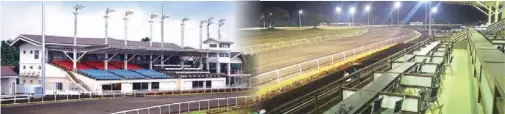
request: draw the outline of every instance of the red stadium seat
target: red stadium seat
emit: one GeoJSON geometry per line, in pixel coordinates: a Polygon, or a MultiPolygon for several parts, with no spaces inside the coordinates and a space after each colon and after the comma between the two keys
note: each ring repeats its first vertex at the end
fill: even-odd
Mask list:
{"type": "MultiPolygon", "coordinates": [[[[128,70],[132,70],[145,69],[139,66],[134,64],[128,63],[128,70]]],[[[110,64],[111,64],[118,67],[122,69],[124,69],[124,63],[122,62],[110,62],[110,64]]]]}
{"type": "MultiPolygon", "coordinates": [[[[73,66],[73,65],[72,61],[66,60],[56,60],[51,63],[53,63],[64,68],[68,70],[72,70],[73,66]]],[[[77,63],[77,69],[95,69],[93,68],[92,68],[86,65],[81,63],[77,63]]]]}

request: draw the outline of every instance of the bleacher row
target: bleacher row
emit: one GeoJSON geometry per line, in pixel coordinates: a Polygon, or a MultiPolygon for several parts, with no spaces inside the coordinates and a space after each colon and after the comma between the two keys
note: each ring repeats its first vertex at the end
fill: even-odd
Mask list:
{"type": "MultiPolygon", "coordinates": [[[[165,74],[148,69],[145,69],[137,65],[132,64],[128,63],[128,68],[126,71],[124,68],[124,63],[122,62],[109,62],[108,66],[108,70],[105,70],[104,65],[106,63],[99,61],[90,61],[86,62],[81,62],[77,63],[77,71],[88,76],[91,78],[99,80],[109,80],[132,79],[148,79],[146,78],[154,79],[158,79],[169,78],[169,76],[165,75],[165,74]]],[[[72,61],[65,61],[59,60],[61,61],[52,61],[53,64],[57,65],[66,69],[67,70],[72,70],[73,66],[73,65],[72,61]]]]}

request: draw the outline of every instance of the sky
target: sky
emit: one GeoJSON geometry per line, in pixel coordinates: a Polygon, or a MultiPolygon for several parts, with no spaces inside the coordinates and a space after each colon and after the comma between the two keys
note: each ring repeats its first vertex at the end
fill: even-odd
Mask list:
{"type": "MultiPolygon", "coordinates": [[[[165,22],[165,42],[171,42],[180,45],[181,27],[181,20],[185,17],[191,19],[185,23],[185,46],[198,48],[199,44],[199,27],[200,21],[214,16],[214,23],[210,27],[211,37],[217,38],[217,30],[218,26],[217,21],[220,19],[226,19],[225,24],[221,29],[222,38],[235,42],[235,35],[236,21],[235,16],[237,7],[236,3],[223,1],[218,2],[204,1],[194,1],[190,2],[178,1],[138,2],[113,2],[91,1],[80,2],[70,1],[64,2],[45,2],[46,22],[46,35],[74,36],[74,6],[78,4],[83,5],[83,9],[79,10],[78,18],[77,33],[77,37],[89,37],[104,38],[105,34],[105,11],[107,7],[115,10],[115,12],[110,13],[108,35],[113,38],[120,39],[124,39],[124,21],[123,19],[126,9],[134,12],[130,17],[128,24],[128,40],[135,40],[139,41],[143,38],[149,36],[149,22],[151,13],[159,15],[154,21],[153,25],[153,41],[161,41],[161,27],[160,18],[162,5],[164,5],[164,14],[171,16],[165,22]]],[[[1,14],[0,19],[1,25],[0,36],[2,40],[13,39],[22,34],[41,34],[41,2],[28,2],[2,1],[0,7],[1,14]]],[[[203,30],[203,37],[205,41],[206,28],[204,25],[203,30]]],[[[232,45],[233,50],[237,50],[237,44],[232,45]]]]}
{"type": "MultiPolygon", "coordinates": [[[[298,10],[304,10],[304,14],[315,13],[327,16],[331,22],[337,21],[337,14],[334,9],[338,6],[342,7],[342,12],[339,17],[341,21],[351,21],[351,17],[349,10],[352,6],[356,7],[355,23],[365,23],[368,15],[364,11],[365,6],[371,3],[370,21],[379,24],[379,23],[383,24],[390,23],[390,16],[392,15],[395,21],[397,17],[397,11],[393,7],[394,1],[376,1],[372,2],[362,1],[263,1],[259,3],[260,9],[279,7],[289,12],[292,19],[298,20],[298,10]]],[[[472,6],[468,6],[449,4],[442,2],[432,2],[433,7],[437,5],[438,11],[434,16],[435,20],[439,22],[442,21],[452,23],[458,23],[462,24],[469,23],[473,23],[479,21],[487,21],[487,16],[472,6]]],[[[425,16],[424,17],[425,7],[418,1],[405,1],[401,3],[400,11],[400,20],[406,20],[407,22],[416,21],[423,21],[425,16]]],[[[252,12],[251,15],[258,20],[248,26],[262,26],[260,18],[261,12],[252,12]]],[[[303,15],[302,16],[302,22],[303,20],[303,15]]]]}

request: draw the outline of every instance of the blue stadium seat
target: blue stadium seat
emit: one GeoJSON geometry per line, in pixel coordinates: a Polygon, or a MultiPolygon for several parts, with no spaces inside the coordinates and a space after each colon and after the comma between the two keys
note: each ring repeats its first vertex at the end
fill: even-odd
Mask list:
{"type": "Polygon", "coordinates": [[[139,73],[150,77],[154,79],[164,78],[168,78],[170,76],[166,76],[165,74],[158,72],[157,72],[153,70],[145,69],[141,69],[143,70],[134,70],[134,71],[139,73]]]}
{"type": "Polygon", "coordinates": [[[113,73],[121,76],[128,79],[145,79],[146,77],[140,74],[127,70],[108,70],[113,73]]]}
{"type": "Polygon", "coordinates": [[[101,80],[117,80],[122,79],[122,78],[115,75],[111,73],[101,70],[78,70],[82,73],[89,76],[94,79],[101,80]]]}

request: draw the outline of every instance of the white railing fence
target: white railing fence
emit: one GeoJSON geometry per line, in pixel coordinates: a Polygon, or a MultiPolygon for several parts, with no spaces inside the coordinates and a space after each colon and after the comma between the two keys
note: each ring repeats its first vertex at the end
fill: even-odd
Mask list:
{"type": "Polygon", "coordinates": [[[291,47],[293,46],[311,43],[324,41],[333,39],[340,38],[355,36],[367,33],[368,31],[368,29],[364,29],[360,32],[355,33],[351,33],[336,35],[332,35],[320,36],[312,38],[297,39],[297,40],[284,41],[268,43],[255,45],[243,47],[241,50],[243,53],[248,54],[259,54],[259,53],[275,49],[291,47]]]}
{"type": "Polygon", "coordinates": [[[252,84],[254,88],[261,88],[268,85],[277,84],[283,81],[288,79],[295,78],[311,71],[318,70],[323,67],[332,65],[339,62],[347,60],[349,58],[355,57],[359,55],[364,53],[376,51],[383,47],[393,44],[400,43],[408,40],[413,38],[418,35],[420,35],[420,33],[416,31],[412,32],[412,33],[395,38],[382,41],[352,49],[334,54],[304,62],[279,69],[253,76],[253,80],[252,84]]]}
{"type": "Polygon", "coordinates": [[[132,109],[111,113],[112,114],[153,114],[182,113],[187,113],[193,111],[209,110],[213,108],[221,108],[225,107],[234,106],[246,105],[254,100],[254,97],[248,96],[240,96],[238,97],[232,97],[220,98],[206,99],[190,101],[173,103],[154,106],[147,107],[143,108],[132,109]]]}
{"type": "Polygon", "coordinates": [[[135,90],[131,92],[122,92],[119,90],[106,90],[100,91],[96,90],[87,92],[78,90],[74,91],[70,90],[69,91],[57,90],[46,90],[46,94],[40,94],[32,93],[24,94],[2,95],[0,97],[2,104],[20,104],[18,103],[29,104],[43,102],[63,102],[71,100],[85,100],[98,99],[113,98],[136,97],[140,97],[162,95],[170,95],[193,94],[210,94],[215,93],[238,92],[245,92],[249,91],[249,87],[226,87],[224,88],[200,88],[184,90],[150,90],[152,91],[146,90],[135,90]]]}

